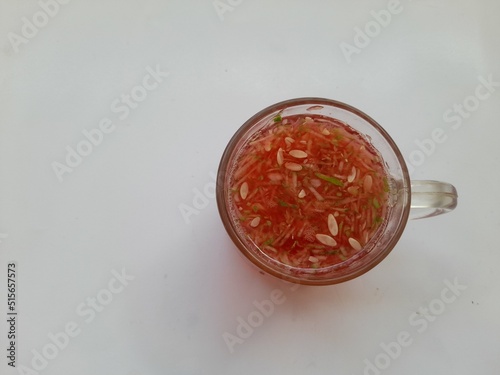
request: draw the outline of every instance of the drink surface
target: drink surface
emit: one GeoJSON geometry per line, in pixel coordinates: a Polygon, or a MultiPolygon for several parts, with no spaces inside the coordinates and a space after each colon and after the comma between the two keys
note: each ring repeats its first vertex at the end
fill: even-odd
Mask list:
{"type": "Polygon", "coordinates": [[[335,119],[319,116],[296,116],[282,117],[278,114],[273,121],[254,134],[242,147],[231,170],[229,200],[231,215],[240,234],[272,259],[290,266],[302,268],[320,268],[342,263],[360,251],[385,223],[388,212],[388,179],[382,158],[367,139],[349,126],[335,119]]]}

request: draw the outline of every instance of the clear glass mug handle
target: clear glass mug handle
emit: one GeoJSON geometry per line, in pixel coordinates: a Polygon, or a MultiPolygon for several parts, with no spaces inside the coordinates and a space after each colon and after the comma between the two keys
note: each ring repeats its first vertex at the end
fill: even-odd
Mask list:
{"type": "Polygon", "coordinates": [[[457,204],[458,196],[457,192],[454,186],[448,183],[429,180],[415,180],[411,182],[411,202],[410,219],[418,219],[436,216],[445,213],[449,212],[456,208],[457,204]]]}

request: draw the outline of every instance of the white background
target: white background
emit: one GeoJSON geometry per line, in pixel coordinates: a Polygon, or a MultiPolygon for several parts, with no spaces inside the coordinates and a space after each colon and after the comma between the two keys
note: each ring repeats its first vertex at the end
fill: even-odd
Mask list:
{"type": "Polygon", "coordinates": [[[377,374],[365,366],[378,358],[382,374],[498,374],[500,367],[500,257],[498,237],[500,222],[498,211],[500,87],[493,88],[487,100],[473,101],[480,76],[500,83],[498,1],[435,0],[401,0],[398,13],[363,47],[346,59],[340,43],[354,44],[355,28],[363,30],[375,12],[387,9],[387,1],[232,1],[231,9],[219,15],[212,1],[72,1],[58,9],[36,33],[14,47],[12,32],[22,38],[23,17],[32,21],[41,8],[37,1],[2,0],[0,7],[0,307],[0,374],[144,375],[175,374],[377,374]],[[408,161],[414,163],[413,179],[436,179],[453,183],[461,196],[457,210],[442,217],[410,222],[397,247],[379,266],[355,280],[337,286],[292,288],[276,279],[259,274],[236,250],[222,227],[211,189],[221,155],[232,134],[254,113],[278,100],[315,95],[347,102],[370,114],[393,136],[408,161]],[[60,183],[51,163],[65,163],[67,145],[75,149],[84,138],[81,130],[97,128],[104,117],[111,120],[114,128],[71,173],[64,173],[60,183]],[[17,330],[16,369],[7,366],[7,263],[17,262],[17,330]],[[111,108],[112,103],[141,84],[150,67],[170,74],[123,120],[111,108]],[[245,339],[230,348],[223,339],[224,332],[237,336],[239,321],[258,316],[255,303],[268,299],[275,288],[283,292],[285,300],[245,339]],[[114,271],[135,277],[89,322],[87,298],[105,297],[114,271]],[[456,127],[442,119],[446,112],[466,100],[477,106],[456,127]],[[60,332],[72,321],[80,332],[55,353],[48,334],[60,332]],[[391,359],[383,354],[382,344],[390,343],[406,330],[412,342],[391,359]],[[467,286],[452,303],[439,303],[446,279],[467,286]],[[444,130],[446,141],[420,153],[416,142],[428,139],[437,127],[444,130]],[[33,357],[45,350],[52,358],[30,373],[33,357]],[[411,315],[431,305],[430,321],[424,328],[424,315],[411,315]],[[179,207],[201,208],[185,221],[179,207]],[[196,190],[206,195],[194,202],[196,190]]]}

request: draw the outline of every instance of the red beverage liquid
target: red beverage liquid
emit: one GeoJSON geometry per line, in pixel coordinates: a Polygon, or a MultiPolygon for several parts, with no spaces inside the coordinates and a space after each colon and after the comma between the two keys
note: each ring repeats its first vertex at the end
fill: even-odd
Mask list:
{"type": "Polygon", "coordinates": [[[321,268],[341,263],[358,253],[385,223],[388,212],[388,185],[387,174],[380,156],[367,139],[352,128],[337,120],[320,116],[300,116],[283,117],[279,116],[249,139],[242,148],[237,158],[230,177],[230,209],[239,231],[269,257],[290,266],[302,268],[321,268]]]}

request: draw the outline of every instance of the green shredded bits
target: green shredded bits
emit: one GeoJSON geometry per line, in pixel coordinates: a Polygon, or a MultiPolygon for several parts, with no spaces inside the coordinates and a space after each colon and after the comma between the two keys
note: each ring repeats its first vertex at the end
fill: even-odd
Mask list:
{"type": "Polygon", "coordinates": [[[372,203],[375,208],[378,209],[380,208],[380,204],[377,198],[374,198],[372,203]]]}
{"type": "Polygon", "coordinates": [[[342,133],[341,135],[337,129],[335,129],[334,132],[334,139],[337,141],[339,141],[343,139],[342,133]]]}
{"type": "Polygon", "coordinates": [[[281,122],[282,120],[281,114],[278,114],[278,115],[274,117],[273,121],[276,122],[281,122]]]}
{"type": "Polygon", "coordinates": [[[315,175],[319,178],[338,186],[342,187],[343,186],[343,182],[340,180],[334,177],[329,176],[319,173],[315,173],[315,175]]]}
{"type": "Polygon", "coordinates": [[[298,208],[298,206],[294,204],[290,204],[284,201],[280,200],[279,199],[278,203],[280,206],[285,207],[290,207],[296,209],[298,208]]]}
{"type": "Polygon", "coordinates": [[[389,192],[389,190],[390,190],[388,181],[386,177],[384,177],[383,180],[383,188],[384,192],[389,192]]]}

